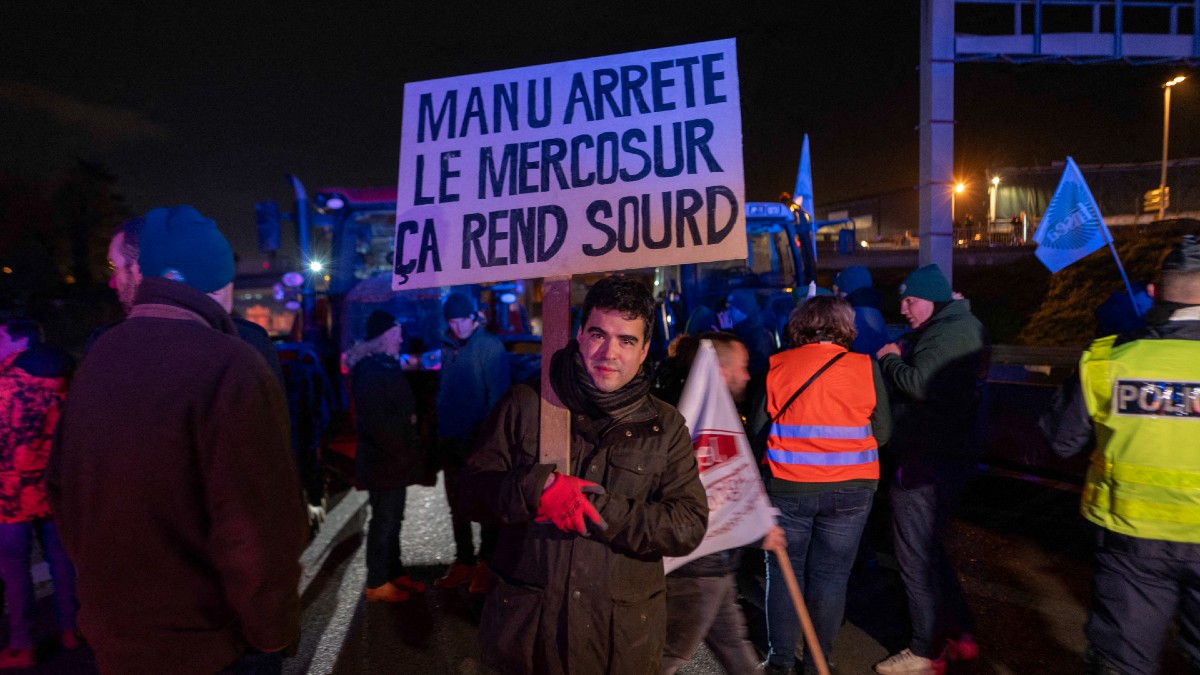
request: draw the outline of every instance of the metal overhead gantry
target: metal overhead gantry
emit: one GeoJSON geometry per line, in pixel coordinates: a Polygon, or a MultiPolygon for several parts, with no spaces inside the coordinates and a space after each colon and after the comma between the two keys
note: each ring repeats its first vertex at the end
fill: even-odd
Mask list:
{"type": "Polygon", "coordinates": [[[1016,64],[1054,62],[1074,64],[1123,63],[1134,65],[1181,65],[1191,67],[1200,64],[1200,0],[922,0],[921,8],[920,121],[920,182],[919,186],[920,265],[937,263],[949,279],[952,274],[952,194],[956,182],[953,169],[954,71],[955,62],[999,62],[1016,64]],[[956,34],[956,10],[964,12],[965,23],[984,34],[956,34]]]}

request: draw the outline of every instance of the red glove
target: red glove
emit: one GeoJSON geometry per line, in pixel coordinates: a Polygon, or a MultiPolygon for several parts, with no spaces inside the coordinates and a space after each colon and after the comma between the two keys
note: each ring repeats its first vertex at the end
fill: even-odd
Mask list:
{"type": "Polygon", "coordinates": [[[605,494],[603,486],[572,476],[555,473],[553,482],[542,493],[538,508],[536,522],[541,523],[552,523],[561,530],[568,532],[587,533],[585,517],[602,530],[607,529],[607,524],[592,504],[585,498],[584,493],[597,494],[605,494]]]}

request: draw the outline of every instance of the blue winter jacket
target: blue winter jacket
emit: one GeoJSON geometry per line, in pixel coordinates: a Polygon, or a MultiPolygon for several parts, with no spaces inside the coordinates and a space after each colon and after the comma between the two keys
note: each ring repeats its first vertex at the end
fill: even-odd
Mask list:
{"type": "Polygon", "coordinates": [[[474,438],[478,426],[493,406],[509,388],[511,382],[508,355],[501,340],[480,327],[465,341],[459,341],[447,332],[443,337],[440,382],[437,398],[438,432],[441,439],[470,440],[474,438]]]}

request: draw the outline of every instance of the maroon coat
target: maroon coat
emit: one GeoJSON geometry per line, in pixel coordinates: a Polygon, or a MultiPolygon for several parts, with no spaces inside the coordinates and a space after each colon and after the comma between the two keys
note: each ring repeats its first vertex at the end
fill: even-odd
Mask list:
{"type": "Polygon", "coordinates": [[[228,314],[210,297],[178,282],[149,277],[142,282],[130,318],[101,336],[84,360],[67,399],[48,474],[48,485],[63,543],[78,569],[79,626],[88,637],[102,673],[211,674],[231,664],[249,646],[265,651],[282,650],[298,636],[298,559],[306,542],[307,526],[297,474],[289,446],[287,414],[282,390],[259,354],[239,339],[228,314]]]}

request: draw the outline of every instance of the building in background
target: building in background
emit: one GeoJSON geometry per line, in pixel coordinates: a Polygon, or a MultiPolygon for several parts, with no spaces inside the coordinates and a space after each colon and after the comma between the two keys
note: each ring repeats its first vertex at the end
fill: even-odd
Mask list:
{"type": "MultiPolygon", "coordinates": [[[[1061,179],[1066,162],[1059,161],[1046,166],[1024,167],[994,167],[979,175],[964,177],[963,190],[954,195],[956,246],[1021,244],[1031,237],[1061,179]]],[[[852,228],[860,245],[916,245],[918,233],[918,193],[915,189],[904,189],[837,202],[826,202],[818,207],[817,219],[823,221],[852,220],[851,224],[822,228],[818,233],[819,242],[837,242],[839,229],[852,228]]],[[[1158,211],[1150,191],[1157,191],[1162,163],[1154,161],[1141,163],[1080,165],[1080,169],[1099,205],[1107,225],[1111,227],[1148,224],[1156,220],[1158,211]]],[[[1166,219],[1190,218],[1200,220],[1200,157],[1174,159],[1168,162],[1169,198],[1166,219]]],[[[953,186],[946,186],[947,200],[951,199],[953,186]]]]}

